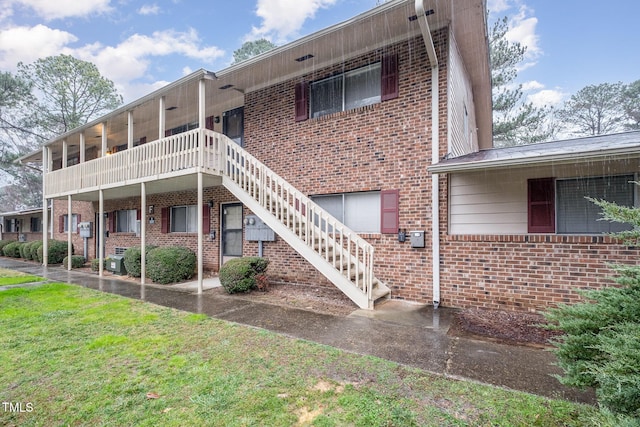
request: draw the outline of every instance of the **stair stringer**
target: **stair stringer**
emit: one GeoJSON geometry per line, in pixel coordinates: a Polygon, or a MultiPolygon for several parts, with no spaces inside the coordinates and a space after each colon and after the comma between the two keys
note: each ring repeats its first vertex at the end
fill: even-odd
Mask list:
{"type": "Polygon", "coordinates": [[[222,185],[226,188],[241,202],[245,205],[299,254],[346,295],[359,307],[365,309],[373,309],[373,305],[374,301],[369,299],[367,294],[355,286],[348,278],[343,275],[329,262],[320,254],[302,240],[273,214],[263,206],[241,187],[228,177],[223,174],[222,181],[222,185]]]}

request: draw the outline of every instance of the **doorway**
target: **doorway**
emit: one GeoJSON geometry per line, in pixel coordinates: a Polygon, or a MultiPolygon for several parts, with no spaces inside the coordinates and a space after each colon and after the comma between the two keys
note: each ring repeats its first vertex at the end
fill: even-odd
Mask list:
{"type": "Polygon", "coordinates": [[[242,107],[223,112],[223,134],[225,135],[242,147],[244,146],[244,108],[242,107]]]}
{"type": "Polygon", "coordinates": [[[235,258],[242,257],[243,251],[243,205],[240,203],[221,204],[221,264],[225,263],[229,260],[235,258]]]}

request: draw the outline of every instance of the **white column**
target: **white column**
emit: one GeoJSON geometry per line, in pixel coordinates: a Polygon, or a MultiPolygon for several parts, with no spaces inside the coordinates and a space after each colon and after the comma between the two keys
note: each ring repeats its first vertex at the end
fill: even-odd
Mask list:
{"type": "Polygon", "coordinates": [[[68,259],[68,266],[67,268],[70,272],[71,268],[72,246],[72,199],[71,195],[68,195],[67,223],[67,227],[68,231],[67,236],[68,249],[67,253],[68,259]]]}
{"type": "Polygon", "coordinates": [[[197,252],[198,272],[198,294],[202,294],[203,290],[203,232],[202,234],[203,226],[203,174],[200,170],[197,175],[197,187],[198,194],[197,217],[198,253],[197,252]]]}
{"type": "Polygon", "coordinates": [[[158,139],[160,139],[164,138],[165,129],[166,125],[165,118],[166,120],[166,110],[165,103],[166,105],[166,100],[165,96],[162,96],[159,101],[159,120],[158,139]]]}
{"type": "Polygon", "coordinates": [[[85,136],[84,132],[80,132],[80,150],[79,159],[80,163],[84,163],[85,162],[85,158],[86,152],[85,154],[86,146],[85,136]]]}
{"type": "Polygon", "coordinates": [[[141,186],[141,230],[140,228],[141,236],[141,284],[144,285],[146,278],[146,212],[147,208],[146,199],[146,183],[142,181],[141,186]]]}
{"type": "Polygon", "coordinates": [[[128,134],[127,132],[128,140],[128,149],[131,149],[133,146],[133,111],[129,111],[128,114],[128,134]]]}
{"type": "Polygon", "coordinates": [[[107,124],[108,123],[104,122],[101,124],[102,138],[102,142],[101,153],[102,151],[101,157],[105,157],[107,154],[108,147],[107,146],[107,124]]]}
{"type": "Polygon", "coordinates": [[[62,168],[66,168],[67,167],[68,159],[68,144],[66,140],[63,140],[63,145],[62,150],[63,148],[62,155],[61,166],[62,168]]]}
{"type": "Polygon", "coordinates": [[[102,277],[104,272],[104,248],[105,244],[104,239],[105,238],[104,233],[105,226],[104,223],[104,196],[103,191],[105,190],[99,189],[99,210],[98,229],[99,249],[98,247],[99,257],[99,276],[102,277]]]}
{"type": "Polygon", "coordinates": [[[46,148],[47,156],[47,171],[50,172],[53,170],[53,159],[52,152],[50,147],[48,147],[46,148]]]}
{"type": "Polygon", "coordinates": [[[48,201],[46,197],[45,184],[47,177],[47,173],[49,172],[48,165],[49,165],[48,158],[49,151],[47,147],[43,147],[43,156],[42,160],[43,168],[43,185],[42,189],[43,195],[43,223],[42,225],[43,229],[42,233],[43,241],[43,265],[46,267],[48,263],[48,205],[47,207],[48,201]]]}

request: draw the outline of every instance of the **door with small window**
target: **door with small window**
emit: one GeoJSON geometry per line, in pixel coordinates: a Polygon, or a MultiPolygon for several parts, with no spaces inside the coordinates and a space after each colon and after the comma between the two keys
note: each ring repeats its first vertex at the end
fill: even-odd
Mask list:
{"type": "Polygon", "coordinates": [[[244,107],[240,107],[235,109],[227,111],[223,113],[223,134],[225,135],[242,147],[244,146],[244,107]]]}
{"type": "Polygon", "coordinates": [[[243,204],[223,204],[221,215],[221,252],[222,264],[233,258],[242,257],[243,247],[242,241],[243,237],[243,204]]]}

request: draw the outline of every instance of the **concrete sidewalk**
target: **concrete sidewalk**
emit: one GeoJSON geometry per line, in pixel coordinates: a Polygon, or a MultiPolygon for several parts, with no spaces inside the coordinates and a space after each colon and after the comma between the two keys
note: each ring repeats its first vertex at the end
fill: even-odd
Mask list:
{"type": "Polygon", "coordinates": [[[430,306],[422,306],[391,300],[378,305],[374,311],[358,310],[346,317],[342,317],[252,301],[241,297],[207,293],[197,295],[187,286],[176,289],[151,285],[144,286],[126,281],[73,271],[69,272],[61,267],[44,267],[14,259],[0,258],[0,267],[16,270],[44,277],[50,280],[69,283],[190,312],[201,313],[220,319],[260,328],[362,354],[372,355],[453,378],[466,379],[546,396],[588,403],[596,401],[593,392],[582,392],[562,386],[552,375],[562,372],[554,366],[555,356],[549,351],[526,347],[506,345],[446,335],[455,311],[445,308],[434,309],[430,306]]]}

